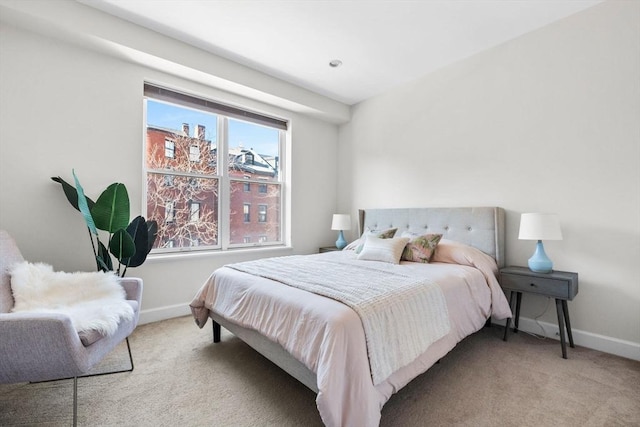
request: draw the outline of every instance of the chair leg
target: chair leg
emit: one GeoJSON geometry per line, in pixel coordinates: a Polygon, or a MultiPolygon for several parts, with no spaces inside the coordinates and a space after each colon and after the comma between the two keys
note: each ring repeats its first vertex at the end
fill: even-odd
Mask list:
{"type": "Polygon", "coordinates": [[[134,364],[132,356],[132,354],[128,337],[125,340],[127,345],[128,353],[130,361],[130,368],[121,370],[113,371],[98,373],[94,374],[82,375],[79,377],[89,377],[107,375],[118,373],[130,372],[134,370],[134,364]]]}
{"type": "Polygon", "coordinates": [[[74,377],[73,380],[73,427],[77,427],[77,383],[78,377],[74,377]]]}
{"type": "Polygon", "coordinates": [[[132,356],[132,354],[129,341],[127,336],[126,341],[127,347],[129,356],[131,369],[127,371],[129,371],[130,372],[134,370],[134,364],[132,356]]]}
{"type": "Polygon", "coordinates": [[[126,341],[130,362],[130,369],[119,370],[93,374],[62,378],[42,381],[38,381],[30,382],[30,384],[34,384],[48,382],[64,380],[73,378],[73,426],[76,427],[77,425],[77,382],[78,378],[90,377],[97,376],[113,374],[118,373],[130,372],[134,370],[134,364],[131,350],[129,341],[127,336],[126,341]]]}

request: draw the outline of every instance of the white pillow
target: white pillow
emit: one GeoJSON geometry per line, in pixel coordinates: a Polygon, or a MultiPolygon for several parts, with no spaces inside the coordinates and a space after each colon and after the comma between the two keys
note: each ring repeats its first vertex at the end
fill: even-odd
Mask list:
{"type": "Polygon", "coordinates": [[[396,234],[397,228],[393,228],[378,230],[373,230],[367,227],[365,231],[360,238],[351,243],[344,248],[344,250],[354,250],[358,254],[361,252],[366,236],[371,235],[385,239],[388,238],[392,238],[396,234]]]}
{"type": "Polygon", "coordinates": [[[405,247],[410,239],[405,237],[384,239],[369,235],[365,237],[365,241],[362,249],[356,258],[362,260],[381,261],[395,264],[399,264],[400,258],[405,247]]]}

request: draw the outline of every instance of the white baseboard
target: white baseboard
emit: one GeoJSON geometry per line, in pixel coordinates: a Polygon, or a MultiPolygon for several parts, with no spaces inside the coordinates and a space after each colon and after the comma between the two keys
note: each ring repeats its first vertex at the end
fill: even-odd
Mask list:
{"type": "Polygon", "coordinates": [[[182,303],[184,304],[179,304],[146,310],[142,310],[140,313],[140,317],[139,324],[145,324],[169,319],[183,316],[191,314],[189,303],[182,303]]]}
{"type": "MultiPolygon", "coordinates": [[[[632,342],[588,332],[572,328],[572,333],[574,340],[574,344],[580,346],[596,350],[634,360],[640,361],[640,343],[632,342]]],[[[559,340],[559,329],[558,325],[541,321],[536,322],[534,319],[520,317],[519,322],[519,330],[544,336],[554,339],[559,340]]],[[[493,321],[497,324],[504,325],[506,321],[493,321]]]]}
{"type": "MultiPolygon", "coordinates": [[[[572,332],[575,344],[581,346],[634,360],[640,361],[640,344],[588,332],[572,328],[572,332]]],[[[174,305],[146,310],[141,311],[139,324],[144,324],[192,314],[188,303],[174,305]]],[[[524,317],[520,317],[519,322],[519,329],[526,332],[542,335],[554,339],[559,340],[559,329],[557,325],[551,323],[539,321],[524,317]]],[[[505,325],[505,320],[492,322],[501,325],[505,325]]]]}

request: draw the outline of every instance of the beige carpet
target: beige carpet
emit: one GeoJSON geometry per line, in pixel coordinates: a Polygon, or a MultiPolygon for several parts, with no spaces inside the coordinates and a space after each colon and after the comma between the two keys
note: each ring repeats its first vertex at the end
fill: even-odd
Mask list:
{"type": "MultiPolygon", "coordinates": [[[[640,426],[640,363],[583,348],[568,349],[569,360],[562,360],[559,341],[540,340],[522,333],[511,335],[508,342],[501,341],[503,328],[494,326],[467,338],[439,363],[393,396],[383,409],[381,426],[640,426]]],[[[212,344],[210,323],[203,331],[197,328],[189,316],[138,327],[130,339],[136,366],[134,372],[79,379],[79,425],[96,426],[322,426],[315,404],[315,394],[223,329],[223,343],[212,344]]],[[[0,385],[0,426],[26,425],[57,426],[72,425],[72,380],[35,384],[0,385]]],[[[129,361],[123,344],[100,367],[124,367],[129,361]]]]}

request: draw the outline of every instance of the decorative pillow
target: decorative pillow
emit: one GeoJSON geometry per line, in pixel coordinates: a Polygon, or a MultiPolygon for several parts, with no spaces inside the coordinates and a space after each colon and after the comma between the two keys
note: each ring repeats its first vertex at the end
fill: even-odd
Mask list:
{"type": "Polygon", "coordinates": [[[354,250],[358,254],[360,253],[363,247],[365,240],[366,236],[372,235],[372,236],[384,239],[393,238],[398,228],[394,228],[379,230],[372,230],[367,227],[367,228],[360,238],[351,243],[344,248],[344,250],[354,250]]]}
{"type": "Polygon", "coordinates": [[[405,231],[402,233],[401,237],[408,237],[410,240],[404,249],[401,258],[402,260],[414,262],[429,263],[438,244],[442,237],[442,234],[430,234],[418,235],[418,234],[405,231]]]}
{"type": "Polygon", "coordinates": [[[385,239],[376,237],[371,235],[365,236],[365,241],[362,249],[357,258],[361,260],[379,261],[398,264],[404,248],[410,239],[406,237],[394,238],[389,238],[385,239]]]}

